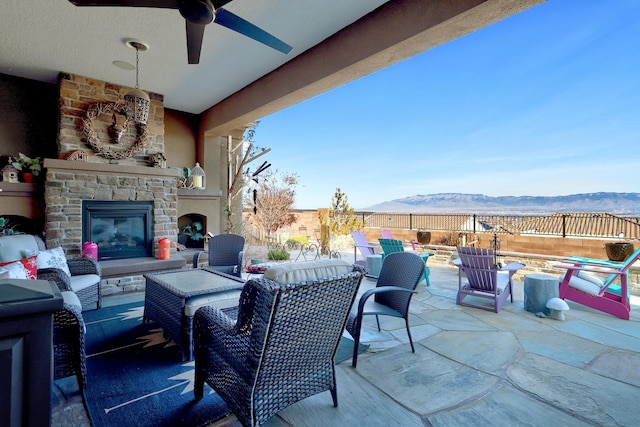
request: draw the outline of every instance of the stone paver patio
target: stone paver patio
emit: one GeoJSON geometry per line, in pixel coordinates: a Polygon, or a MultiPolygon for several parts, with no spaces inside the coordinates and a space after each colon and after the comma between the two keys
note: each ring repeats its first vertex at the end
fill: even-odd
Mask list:
{"type": "MultiPolygon", "coordinates": [[[[329,393],[321,393],[289,407],[267,422],[265,426],[332,426],[353,425],[382,426],[395,425],[418,426],[539,425],[594,426],[638,425],[640,415],[640,298],[633,296],[631,320],[626,321],[571,303],[564,322],[537,316],[524,310],[522,282],[515,282],[514,303],[509,303],[498,313],[456,305],[457,271],[449,268],[431,268],[431,287],[420,284],[411,304],[411,329],[417,353],[411,353],[402,319],[381,318],[382,333],[375,329],[375,319],[368,319],[362,338],[371,347],[359,356],[357,369],[352,369],[350,359],[337,365],[339,408],[333,408],[329,393]]],[[[57,407],[53,425],[87,425],[86,421],[65,422],[64,412],[77,418],[78,398],[66,396],[70,401],[57,407]]],[[[233,415],[217,422],[213,426],[240,426],[233,415]]],[[[376,285],[373,280],[365,279],[360,292],[376,285]]]]}

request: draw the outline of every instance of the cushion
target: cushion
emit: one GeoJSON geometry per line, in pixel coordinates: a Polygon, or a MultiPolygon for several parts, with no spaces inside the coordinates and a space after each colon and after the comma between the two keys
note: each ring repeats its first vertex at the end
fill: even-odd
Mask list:
{"type": "Polygon", "coordinates": [[[23,234],[16,234],[18,235],[0,236],[0,262],[5,262],[18,260],[23,258],[26,256],[22,253],[26,249],[33,251],[38,251],[38,245],[36,239],[33,235],[23,234]]]}
{"type": "Polygon", "coordinates": [[[61,294],[63,298],[63,303],[66,305],[70,305],[75,306],[81,313],[82,309],[82,305],[78,297],[74,292],[70,291],[62,291],[61,294]]]}
{"type": "Polygon", "coordinates": [[[9,276],[5,278],[16,279],[27,279],[27,271],[24,266],[19,260],[14,262],[5,264],[4,266],[0,267],[0,272],[3,276],[7,275],[9,276]]]}
{"type": "Polygon", "coordinates": [[[71,276],[70,285],[72,291],[76,292],[80,292],[88,287],[96,285],[100,282],[100,277],[95,274],[87,274],[83,275],[79,275],[71,276]]]}
{"type": "Polygon", "coordinates": [[[284,263],[272,268],[267,269],[264,274],[264,277],[281,284],[288,284],[306,281],[311,281],[322,278],[346,274],[353,271],[353,265],[341,259],[323,259],[321,260],[308,261],[293,263],[284,263]]]}
{"type": "MultiPolygon", "coordinates": [[[[64,271],[67,275],[71,276],[64,252],[60,246],[55,248],[42,251],[35,251],[37,256],[36,263],[38,269],[51,268],[56,268],[64,271]]],[[[34,255],[33,251],[25,250],[24,253],[27,256],[34,255]]]]}
{"type": "Polygon", "coordinates": [[[601,287],[591,281],[582,278],[577,276],[572,276],[569,282],[569,286],[584,292],[591,295],[596,296],[600,293],[601,287]]]}
{"type": "Polygon", "coordinates": [[[236,305],[241,293],[241,290],[229,290],[225,291],[219,292],[192,297],[186,300],[184,311],[185,316],[189,317],[193,317],[198,308],[210,305],[219,301],[229,299],[233,299],[236,305]]]}
{"type": "Polygon", "coordinates": [[[36,258],[37,257],[33,256],[28,258],[24,258],[18,261],[8,262],[0,262],[0,267],[14,262],[18,262],[22,263],[25,269],[26,273],[26,279],[33,280],[37,280],[37,273],[36,258]]]}
{"type": "Polygon", "coordinates": [[[600,287],[604,286],[604,279],[593,274],[588,273],[588,272],[581,271],[577,273],[577,277],[592,283],[600,287]]]}

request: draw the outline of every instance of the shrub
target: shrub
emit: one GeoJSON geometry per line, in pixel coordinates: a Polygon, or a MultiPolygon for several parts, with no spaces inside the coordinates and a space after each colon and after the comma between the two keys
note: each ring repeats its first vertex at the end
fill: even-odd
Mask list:
{"type": "Polygon", "coordinates": [[[289,252],[283,249],[270,249],[268,252],[268,259],[271,260],[289,260],[290,256],[289,252]]]}
{"type": "Polygon", "coordinates": [[[285,243],[287,247],[292,248],[306,246],[309,244],[308,238],[305,236],[291,236],[285,243]]]}

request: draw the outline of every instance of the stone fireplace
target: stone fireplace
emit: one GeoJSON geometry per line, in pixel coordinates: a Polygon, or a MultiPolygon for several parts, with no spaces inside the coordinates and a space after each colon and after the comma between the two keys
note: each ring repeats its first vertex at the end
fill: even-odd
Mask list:
{"type": "MultiPolygon", "coordinates": [[[[67,255],[80,255],[83,241],[88,241],[87,233],[83,229],[83,206],[91,202],[101,202],[94,205],[103,207],[112,203],[121,207],[123,202],[145,202],[150,205],[152,220],[149,237],[144,230],[137,230],[131,238],[137,238],[142,233],[144,239],[151,244],[150,252],[134,256],[155,256],[159,238],[168,238],[173,242],[177,241],[177,206],[178,190],[176,184],[178,171],[171,169],[131,166],[50,159],[45,159],[47,174],[45,185],[45,219],[47,244],[52,247],[61,246],[67,255]]],[[[119,220],[111,213],[107,223],[119,220]]],[[[109,231],[105,229],[99,238],[107,236],[109,231]]],[[[142,203],[128,204],[139,207],[142,203]]],[[[175,253],[175,243],[171,249],[175,253]]],[[[102,226],[108,228],[103,221],[102,226]]],[[[120,258],[127,256],[116,256],[120,258]]]]}
{"type": "Polygon", "coordinates": [[[99,260],[131,258],[152,256],[153,244],[153,227],[154,221],[152,201],[121,201],[107,200],[103,201],[91,200],[82,200],[82,242],[96,242],[99,260]]]}

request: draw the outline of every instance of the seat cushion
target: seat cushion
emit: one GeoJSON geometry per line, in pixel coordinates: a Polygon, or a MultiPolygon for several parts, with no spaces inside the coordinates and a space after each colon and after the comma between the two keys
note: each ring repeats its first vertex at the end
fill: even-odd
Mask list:
{"type": "MultiPolygon", "coordinates": [[[[569,282],[569,286],[584,292],[591,295],[595,296],[599,295],[601,288],[598,284],[594,283],[594,281],[583,278],[585,273],[581,271],[580,276],[572,276],[569,282]]],[[[591,276],[596,278],[596,276],[591,276]]]]}
{"type": "Polygon", "coordinates": [[[98,284],[100,281],[100,276],[93,274],[87,274],[85,275],[81,275],[71,276],[70,285],[71,283],[71,288],[74,292],[78,292],[88,287],[98,284]]]}
{"type": "Polygon", "coordinates": [[[210,294],[201,295],[187,299],[184,309],[185,316],[190,317],[194,316],[198,308],[210,305],[216,305],[215,303],[223,300],[232,299],[236,305],[237,305],[241,292],[240,290],[229,290],[227,291],[217,292],[210,294]]]}
{"type": "Polygon", "coordinates": [[[82,305],[78,297],[74,292],[70,291],[62,291],[61,294],[63,298],[63,303],[66,305],[70,305],[74,306],[79,310],[77,311],[82,311],[82,305]]]}
{"type": "Polygon", "coordinates": [[[25,256],[23,252],[25,250],[37,251],[39,248],[36,240],[33,235],[23,234],[16,234],[18,235],[0,236],[0,262],[5,262],[18,260],[24,258],[25,256]]]}
{"type": "Polygon", "coordinates": [[[322,278],[346,274],[353,271],[353,265],[341,259],[323,259],[321,260],[307,261],[291,263],[284,263],[272,268],[267,269],[264,274],[264,277],[281,284],[288,284],[316,280],[322,278]]]}

